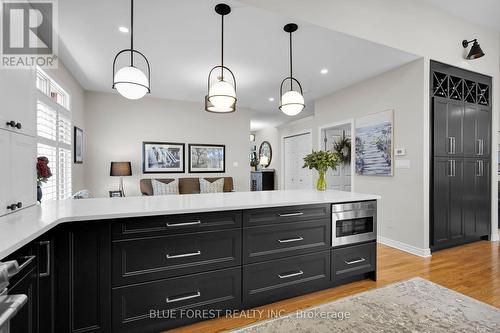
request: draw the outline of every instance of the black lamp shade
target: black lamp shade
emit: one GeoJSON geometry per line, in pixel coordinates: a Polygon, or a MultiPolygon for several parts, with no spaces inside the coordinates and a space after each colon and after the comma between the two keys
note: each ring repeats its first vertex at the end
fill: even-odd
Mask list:
{"type": "Polygon", "coordinates": [[[468,60],[476,59],[481,57],[485,55],[480,46],[478,42],[477,44],[477,41],[474,41],[474,42],[467,57],[468,60]]]}
{"type": "Polygon", "coordinates": [[[110,176],[130,176],[132,175],[131,162],[111,162],[110,172],[110,176]]]}

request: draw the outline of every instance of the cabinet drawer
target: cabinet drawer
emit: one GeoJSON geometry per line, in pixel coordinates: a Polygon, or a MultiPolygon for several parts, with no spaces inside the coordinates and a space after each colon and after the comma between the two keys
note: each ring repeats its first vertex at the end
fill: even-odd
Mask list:
{"type": "Polygon", "coordinates": [[[376,267],[376,242],[369,243],[351,246],[332,250],[332,262],[331,266],[332,272],[332,281],[336,281],[345,278],[368,272],[375,271],[376,267]]]}
{"type": "Polygon", "coordinates": [[[315,220],[257,227],[243,229],[243,245],[244,263],[252,263],[260,261],[275,259],[294,255],[330,249],[331,240],[331,222],[327,219],[322,220],[315,220]]]}
{"type": "Polygon", "coordinates": [[[319,205],[307,205],[291,206],[257,209],[247,210],[243,211],[243,226],[248,227],[260,225],[288,222],[293,222],[326,218],[330,218],[330,204],[323,204],[319,205]]]}
{"type": "MultiPolygon", "coordinates": [[[[113,289],[112,294],[112,316],[114,332],[154,332],[175,327],[199,320],[204,318],[188,318],[183,311],[189,309],[203,309],[212,310],[212,313],[217,313],[217,310],[236,309],[241,308],[241,267],[228,269],[151,282],[113,289]],[[158,314],[157,310],[162,318],[151,318],[151,313],[158,314]]],[[[225,311],[221,311],[222,316],[225,311]]]]}
{"type": "Polygon", "coordinates": [[[240,265],[241,261],[241,229],[232,229],[234,230],[217,231],[149,238],[117,241],[113,242],[113,286],[121,285],[188,274],[240,265]]]}
{"type": "Polygon", "coordinates": [[[245,307],[264,304],[310,292],[326,288],[330,282],[330,251],[303,255],[260,263],[245,265],[243,267],[243,300],[245,307]]]}
{"type": "Polygon", "coordinates": [[[224,211],[222,212],[216,212],[174,215],[170,215],[130,218],[117,220],[113,224],[113,239],[121,239],[154,236],[192,232],[203,231],[237,228],[241,226],[241,211],[224,211]]]}

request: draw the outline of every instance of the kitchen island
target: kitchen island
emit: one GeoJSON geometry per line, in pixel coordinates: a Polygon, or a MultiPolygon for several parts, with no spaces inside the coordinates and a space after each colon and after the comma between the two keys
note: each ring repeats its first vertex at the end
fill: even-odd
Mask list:
{"type": "Polygon", "coordinates": [[[369,225],[376,236],[376,202],[379,196],[335,191],[294,190],[289,191],[242,192],[152,197],[107,198],[50,202],[23,210],[0,218],[0,258],[9,259],[35,257],[39,295],[52,295],[49,299],[39,296],[40,311],[54,310],[53,314],[39,312],[39,316],[53,316],[52,326],[63,332],[153,332],[206,319],[202,316],[186,316],[186,310],[210,310],[223,316],[225,312],[248,308],[331,287],[358,279],[376,277],[376,238],[332,247],[332,234],[338,226],[332,226],[332,216],[338,215],[332,205],[354,211],[356,207],[366,206],[374,213],[369,225]]]}

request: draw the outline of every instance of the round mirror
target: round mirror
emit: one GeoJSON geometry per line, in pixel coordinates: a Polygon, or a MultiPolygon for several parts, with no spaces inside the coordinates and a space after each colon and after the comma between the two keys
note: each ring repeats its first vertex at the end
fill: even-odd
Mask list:
{"type": "Polygon", "coordinates": [[[267,141],[265,141],[261,143],[259,150],[259,165],[260,165],[265,168],[269,166],[271,162],[272,158],[272,149],[270,143],[267,141]]]}

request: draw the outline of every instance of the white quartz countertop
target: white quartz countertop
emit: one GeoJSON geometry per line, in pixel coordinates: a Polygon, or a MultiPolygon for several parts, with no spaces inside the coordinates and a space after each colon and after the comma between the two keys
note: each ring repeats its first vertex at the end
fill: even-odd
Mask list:
{"type": "Polygon", "coordinates": [[[241,192],[163,196],[112,198],[103,198],[76,200],[65,200],[48,202],[18,211],[0,218],[0,260],[38,237],[59,224],[69,222],[143,216],[164,215],[231,210],[286,206],[295,205],[329,203],[337,203],[380,199],[379,195],[374,195],[336,191],[328,191],[320,192],[313,190],[277,190],[279,191],[241,192]]]}

